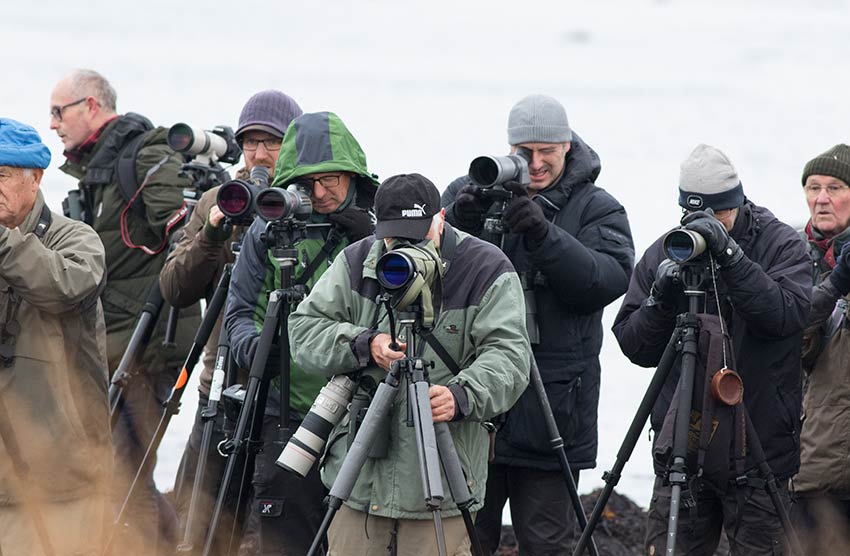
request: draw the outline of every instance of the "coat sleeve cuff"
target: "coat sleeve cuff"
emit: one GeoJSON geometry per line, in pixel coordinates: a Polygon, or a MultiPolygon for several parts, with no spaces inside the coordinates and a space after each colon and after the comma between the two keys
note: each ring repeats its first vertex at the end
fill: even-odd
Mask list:
{"type": "Polygon", "coordinates": [[[465,389],[461,384],[456,383],[448,385],[448,388],[454,397],[455,407],[455,412],[452,421],[458,421],[467,417],[470,413],[469,398],[465,389]]]}
{"type": "Polygon", "coordinates": [[[379,331],[370,328],[363,331],[356,336],[350,342],[350,347],[357,361],[359,368],[365,368],[369,364],[371,356],[370,343],[374,337],[378,335],[379,331]]]}

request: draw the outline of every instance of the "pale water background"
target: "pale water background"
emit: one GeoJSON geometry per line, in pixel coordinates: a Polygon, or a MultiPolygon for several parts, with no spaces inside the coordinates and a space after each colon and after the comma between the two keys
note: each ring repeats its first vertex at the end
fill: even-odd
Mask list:
{"type": "MultiPolygon", "coordinates": [[[[249,96],[262,89],[279,88],[294,97],[306,111],[332,110],[341,116],[365,149],[370,169],[383,177],[414,170],[431,178],[441,189],[465,171],[474,155],[506,153],[505,125],[509,108],[524,95],[542,91],[564,102],[573,128],[600,154],[604,168],[597,183],[613,194],[628,210],[638,254],[679,219],[676,188],[679,164],[698,142],[721,147],[735,163],[748,196],[796,226],[808,217],[799,179],[804,162],[835,144],[850,141],[850,2],[846,1],[565,1],[496,2],[492,1],[224,2],[2,0],[0,7],[0,113],[36,126],[55,156],[42,185],[49,204],[56,211],[73,181],[58,171],[63,147],[48,125],[49,94],[56,81],[74,67],[91,67],[105,74],[118,91],[118,111],[139,111],[161,126],[183,121],[199,126],[236,125],[240,109],[249,96]]],[[[606,310],[598,468],[582,474],[581,492],[601,486],[601,473],[611,465],[652,373],[627,362],[609,331],[619,301],[606,310]]],[[[159,488],[170,489],[196,405],[196,390],[190,385],[183,401],[184,410],[174,420],[161,447],[156,475],[159,488]]],[[[647,507],[652,479],[648,438],[642,437],[617,489],[647,507]]]]}

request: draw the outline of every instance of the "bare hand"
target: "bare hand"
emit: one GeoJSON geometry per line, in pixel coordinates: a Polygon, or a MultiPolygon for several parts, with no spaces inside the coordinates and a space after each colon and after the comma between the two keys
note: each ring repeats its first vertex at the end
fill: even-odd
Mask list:
{"type": "Polygon", "coordinates": [[[390,335],[385,333],[380,333],[373,338],[370,343],[370,353],[373,360],[381,367],[389,372],[392,362],[401,359],[405,357],[406,343],[398,343],[398,350],[392,349],[390,346],[392,339],[390,335]]]}
{"type": "Polygon", "coordinates": [[[431,409],[434,422],[449,422],[455,417],[455,401],[454,396],[451,392],[448,387],[437,385],[431,385],[429,391],[431,409]]]}
{"type": "Polygon", "coordinates": [[[224,213],[220,209],[217,205],[213,205],[209,213],[208,221],[211,226],[217,229],[221,224],[225,217],[224,213]]]}

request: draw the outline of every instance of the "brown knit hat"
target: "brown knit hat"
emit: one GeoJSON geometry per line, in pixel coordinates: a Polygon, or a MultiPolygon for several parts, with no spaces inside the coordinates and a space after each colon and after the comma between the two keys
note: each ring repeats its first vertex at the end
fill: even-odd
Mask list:
{"type": "Polygon", "coordinates": [[[850,146],[843,144],[838,144],[811,160],[805,165],[802,177],[802,184],[805,185],[807,178],[811,175],[822,175],[831,176],[840,179],[846,184],[850,185],[850,146]]]}

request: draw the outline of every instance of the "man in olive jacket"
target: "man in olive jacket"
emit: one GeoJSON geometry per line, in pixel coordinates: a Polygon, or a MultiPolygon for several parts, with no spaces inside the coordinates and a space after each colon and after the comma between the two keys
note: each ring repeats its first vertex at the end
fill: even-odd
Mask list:
{"type": "MultiPolygon", "coordinates": [[[[392,363],[405,355],[393,349],[385,306],[377,303],[376,263],[392,238],[434,245],[446,267],[442,282],[441,309],[432,333],[461,369],[456,376],[430,346],[424,349],[422,359],[435,365],[429,372],[431,410],[435,422],[448,422],[470,488],[477,501],[470,511],[478,511],[483,503],[487,479],[488,435],[481,422],[510,409],[527,385],[530,357],[521,284],[508,259],[496,247],[446,225],[435,185],[419,174],[390,177],[379,187],[375,203],[377,220],[376,234],[346,248],[290,318],[290,342],[295,361],[307,372],[326,376],[351,372],[372,379],[360,381],[359,393],[367,394],[366,382],[379,383],[392,363]]],[[[432,514],[426,509],[421,485],[414,429],[406,426],[408,401],[402,387],[390,410],[386,456],[369,458],[360,473],[351,496],[337,514],[328,532],[329,556],[375,553],[395,543],[398,555],[436,554],[432,514]]],[[[471,554],[468,536],[445,481],[442,508],[446,545],[449,554],[471,554]]],[[[349,416],[345,416],[331,433],[323,465],[323,479],[328,488],[333,484],[350,444],[349,416]]]]}
{"type": "Polygon", "coordinates": [[[50,162],[50,153],[32,127],[7,118],[0,118],[0,315],[4,315],[0,333],[0,545],[4,554],[46,554],[45,545],[35,532],[34,516],[41,515],[46,526],[47,542],[57,556],[99,553],[106,507],[106,491],[111,461],[107,399],[107,375],[103,315],[99,295],[105,276],[105,251],[96,234],[87,226],[48,211],[39,188],[44,169],[50,162]]]}
{"type": "MultiPolygon", "coordinates": [[[[209,300],[224,271],[225,265],[233,263],[236,257],[231,244],[241,241],[245,227],[226,223],[224,215],[215,202],[221,186],[216,186],[202,195],[189,221],[181,231],[181,237],[166,262],[160,275],[161,294],[172,305],[180,308],[191,306],[203,298],[209,300]]],[[[272,177],[284,134],[291,120],[303,113],[294,100],[280,91],[266,90],[253,95],[242,108],[235,136],[243,150],[245,167],[237,173],[237,179],[248,179],[252,169],[257,166],[268,168],[272,177]]],[[[192,431],[185,448],[175,483],[175,496],[182,532],[185,527],[204,427],[202,413],[208,406],[223,313],[218,318],[205,348],[203,360],[204,367],[200,378],[198,407],[192,431]]],[[[219,410],[215,416],[214,430],[209,453],[200,455],[207,459],[200,504],[196,509],[194,535],[191,541],[194,546],[202,546],[206,537],[205,518],[211,514],[226,462],[218,450],[219,443],[224,440],[223,411],[219,410]]],[[[216,553],[226,554],[230,543],[230,528],[220,526],[216,538],[216,553]]],[[[235,511],[236,496],[232,496],[232,505],[228,506],[229,511],[235,511]]],[[[244,384],[244,375],[239,380],[244,384]]]]}
{"type": "MultiPolygon", "coordinates": [[[[183,159],[166,145],[166,128],[154,128],[147,118],[133,113],[117,115],[115,90],[103,76],[91,70],[75,70],[56,84],[51,96],[50,125],[64,143],[66,161],[59,169],[79,180],[79,191],[82,195],[82,219],[98,233],[105,248],[108,282],[101,296],[107,332],[107,354],[110,373],[117,368],[145,302],[148,291],[155,283],[166,256],[169,232],[186,216],[182,190],[192,185],[189,180],[178,176],[183,159]],[[118,156],[132,156],[135,151],[135,192],[132,204],[120,186],[118,156]]],[[[167,311],[166,306],[142,358],[139,373],[126,389],[119,420],[113,432],[116,464],[113,497],[118,505],[123,499],[162,412],[162,404],[174,383],[199,322],[197,307],[181,311],[175,345],[163,347],[167,311]]],[[[156,544],[158,507],[168,508],[152,480],[153,464],[128,513],[129,520],[138,528],[139,542],[149,547],[156,544]]],[[[163,524],[174,519],[164,515],[163,524]]]]}

